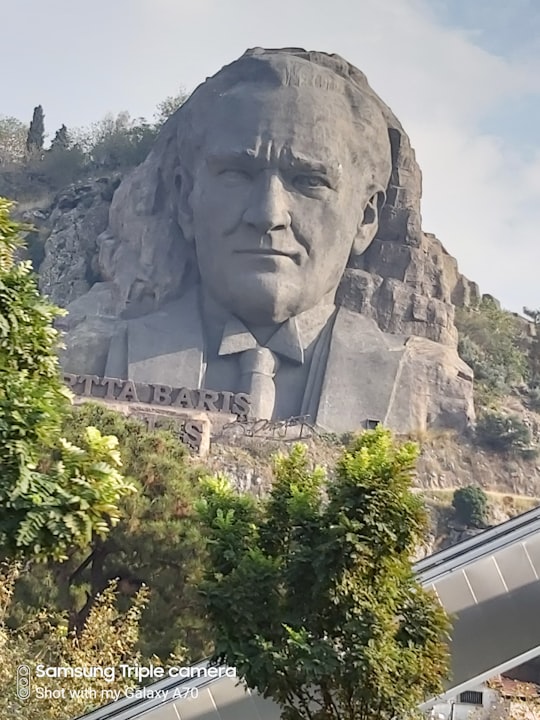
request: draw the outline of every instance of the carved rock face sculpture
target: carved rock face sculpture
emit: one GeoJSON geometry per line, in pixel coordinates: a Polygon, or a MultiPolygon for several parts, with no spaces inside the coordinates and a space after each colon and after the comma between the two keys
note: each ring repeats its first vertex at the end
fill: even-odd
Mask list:
{"type": "Polygon", "coordinates": [[[255,326],[277,325],[315,306],[328,294],[333,299],[353,248],[361,255],[373,238],[377,227],[379,207],[390,176],[390,146],[383,117],[365,98],[356,112],[358,127],[344,93],[305,85],[255,88],[245,82],[220,98],[210,121],[206,123],[203,142],[195,165],[192,191],[185,200],[185,221],[194,242],[204,292],[245,322],[255,326]]]}
{"type": "Polygon", "coordinates": [[[472,419],[472,375],[453,347],[422,338],[382,332],[373,319],[341,303],[338,291],[348,273],[363,272],[371,248],[385,237],[405,247],[425,241],[419,226],[419,176],[396,119],[369,87],[363,75],[338,57],[292,49],[264,51],[256,48],[200,86],[185,105],[166,123],[149,157],[117,190],[111,208],[108,229],[98,240],[102,281],[71,305],[63,364],[68,372],[126,379],[161,388],[204,388],[209,410],[219,393],[249,393],[254,417],[275,419],[307,414],[313,422],[331,431],[355,430],[376,419],[402,432],[437,424],[463,427],[472,419]]]}

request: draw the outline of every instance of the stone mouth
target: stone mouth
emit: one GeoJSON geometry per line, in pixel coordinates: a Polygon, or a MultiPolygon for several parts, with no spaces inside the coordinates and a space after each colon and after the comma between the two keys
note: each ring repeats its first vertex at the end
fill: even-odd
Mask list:
{"type": "Polygon", "coordinates": [[[289,257],[293,257],[293,254],[282,251],[271,249],[257,248],[252,249],[238,250],[236,252],[240,254],[252,254],[275,255],[281,255],[289,257]]]}
{"type": "Polygon", "coordinates": [[[297,264],[299,263],[300,257],[298,253],[292,253],[273,249],[263,248],[252,248],[254,249],[237,250],[236,254],[264,257],[273,257],[271,258],[284,257],[290,259],[297,264]]]}

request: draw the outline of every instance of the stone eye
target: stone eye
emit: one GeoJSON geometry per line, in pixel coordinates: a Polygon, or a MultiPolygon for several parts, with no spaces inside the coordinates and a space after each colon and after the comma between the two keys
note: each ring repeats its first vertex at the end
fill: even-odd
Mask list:
{"type": "Polygon", "coordinates": [[[294,178],[293,183],[296,187],[307,189],[315,189],[323,187],[330,187],[329,183],[324,177],[315,175],[301,174],[303,175],[298,175],[294,178]]]}

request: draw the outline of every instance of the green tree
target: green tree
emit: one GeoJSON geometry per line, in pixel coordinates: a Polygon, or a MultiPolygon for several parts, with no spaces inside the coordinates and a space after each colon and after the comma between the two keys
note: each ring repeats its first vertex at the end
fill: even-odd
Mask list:
{"type": "Polygon", "coordinates": [[[62,125],[56,132],[49,149],[40,161],[38,169],[39,174],[44,178],[48,186],[59,189],[77,180],[86,170],[88,159],[78,144],[74,143],[65,125],[62,125]]]}
{"type": "Polygon", "coordinates": [[[44,114],[42,106],[39,105],[34,108],[32,120],[29,127],[26,143],[26,147],[29,154],[34,155],[40,154],[43,148],[45,128],[44,123],[44,114]]]}
{"type": "Polygon", "coordinates": [[[83,633],[78,636],[68,630],[67,618],[63,614],[47,608],[35,612],[22,627],[13,630],[6,621],[13,601],[14,586],[20,570],[12,565],[0,571],[0,717],[16,720],[69,720],[108,702],[112,692],[120,693],[137,684],[132,679],[124,678],[117,668],[122,663],[133,665],[143,662],[137,647],[141,614],[148,601],[148,591],[142,588],[126,611],[119,611],[116,602],[117,589],[112,583],[100,597],[92,609],[83,633]],[[116,668],[114,679],[110,674],[93,678],[36,678],[36,668],[38,664],[50,667],[83,667],[116,668]],[[17,668],[25,664],[30,670],[29,698],[21,699],[17,692],[17,668]],[[36,692],[36,684],[50,693],[50,697],[40,697],[36,692]]]}
{"type": "Polygon", "coordinates": [[[532,437],[531,431],[519,416],[493,410],[482,412],[477,421],[474,437],[477,443],[497,452],[513,452],[525,456],[534,457],[537,453],[532,437]]]}
{"type": "Polygon", "coordinates": [[[154,115],[156,124],[159,127],[183,105],[189,96],[182,87],[176,95],[168,96],[157,105],[154,115]]]}
{"type": "Polygon", "coordinates": [[[72,135],[74,142],[85,154],[91,167],[97,167],[113,170],[136,165],[144,160],[152,145],[157,133],[157,129],[143,118],[133,119],[126,110],[115,115],[109,114],[89,127],[73,131],[72,135]]]}
{"type": "Polygon", "coordinates": [[[55,136],[51,142],[50,151],[60,150],[67,150],[70,146],[70,137],[67,128],[64,123],[60,128],[56,131],[55,136]]]}
{"type": "Polygon", "coordinates": [[[0,166],[4,166],[16,163],[20,163],[24,161],[26,153],[26,141],[28,133],[28,126],[24,123],[17,119],[12,117],[0,116],[0,166]]]}
{"type": "Polygon", "coordinates": [[[70,394],[62,383],[57,355],[57,333],[52,326],[53,318],[61,312],[40,296],[29,262],[15,262],[14,255],[21,244],[20,233],[26,228],[10,219],[11,204],[0,197],[0,553],[5,556],[25,555],[45,559],[51,557],[63,559],[72,546],[87,546],[95,535],[105,537],[119,518],[118,501],[135,489],[120,475],[120,460],[115,437],[104,437],[93,427],[87,427],[80,447],[65,440],[60,433],[61,424],[70,409],[70,394]]]}
{"type": "Polygon", "coordinates": [[[523,336],[523,324],[515,315],[502,309],[493,298],[486,295],[477,306],[469,308],[459,308],[456,313],[456,323],[459,333],[459,351],[464,360],[471,366],[475,374],[477,396],[484,401],[506,394],[515,386],[522,382],[527,373],[527,355],[525,338],[523,336]]]}
{"type": "Polygon", "coordinates": [[[456,489],[453,495],[452,505],[455,511],[457,519],[468,527],[482,528],[486,526],[487,522],[488,506],[488,499],[486,494],[482,488],[478,486],[468,486],[462,488],[456,489]]]}
{"type": "Polygon", "coordinates": [[[410,714],[425,698],[438,693],[448,668],[448,618],[436,598],[419,584],[413,573],[412,556],[427,531],[427,515],[420,498],[411,491],[411,480],[418,451],[414,444],[395,445],[389,432],[379,427],[360,436],[339,460],[333,482],[328,482],[322,470],[309,471],[305,448],[297,444],[289,457],[278,456],[275,467],[275,481],[269,498],[261,501],[234,492],[223,476],[205,480],[199,511],[207,532],[211,568],[202,587],[216,635],[215,659],[234,665],[250,687],[281,704],[284,720],[388,720],[410,714]]]}
{"type": "Polygon", "coordinates": [[[168,430],[149,431],[142,422],[124,416],[95,403],[85,403],[66,418],[63,432],[72,443],[80,444],[88,424],[118,438],[124,473],[139,490],[121,501],[122,519],[105,540],[95,537],[88,547],[70,554],[69,560],[36,569],[19,583],[12,620],[15,625],[23,624],[29,608],[54,607],[68,612],[70,627],[80,632],[85,626],[88,615],[100,594],[111,580],[117,580],[120,606],[128,605],[133,594],[144,584],[151,590],[151,596],[142,618],[139,644],[144,657],[158,655],[164,660],[170,653],[187,654],[190,660],[199,660],[211,650],[210,637],[197,588],[203,572],[204,546],[194,507],[198,485],[198,470],[191,467],[186,446],[168,430]]]}
{"type": "Polygon", "coordinates": [[[529,378],[528,377],[529,395],[533,409],[540,410],[540,310],[532,310],[527,308],[523,308],[524,313],[532,322],[533,329],[533,334],[530,340],[528,352],[529,378]]]}

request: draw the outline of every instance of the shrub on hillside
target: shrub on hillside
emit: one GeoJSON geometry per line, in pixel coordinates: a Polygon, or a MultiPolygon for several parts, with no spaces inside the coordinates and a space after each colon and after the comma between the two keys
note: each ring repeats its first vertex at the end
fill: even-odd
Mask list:
{"type": "Polygon", "coordinates": [[[456,490],[453,496],[452,505],[455,511],[456,519],[460,522],[469,527],[482,528],[487,524],[488,501],[486,494],[481,487],[475,486],[467,486],[456,490]]]}
{"type": "Polygon", "coordinates": [[[198,660],[210,651],[211,631],[205,621],[197,588],[204,569],[205,556],[204,545],[194,507],[198,494],[198,478],[201,471],[189,461],[189,452],[174,432],[164,429],[148,430],[142,421],[122,415],[96,403],[87,402],[74,407],[64,423],[63,432],[69,441],[78,444],[88,424],[117,438],[123,473],[139,490],[121,503],[122,518],[105,541],[95,538],[79,552],[73,552],[62,565],[51,563],[34,568],[18,585],[11,621],[16,626],[23,625],[30,610],[46,607],[69,613],[70,627],[81,634],[89,613],[110,581],[118,580],[118,604],[120,609],[126,609],[136,591],[144,584],[150,591],[149,601],[141,618],[138,648],[146,660],[157,654],[165,661],[169,654],[187,654],[189,660],[198,660]]]}
{"type": "Polygon", "coordinates": [[[481,398],[485,400],[503,395],[522,382],[528,373],[527,356],[527,344],[524,334],[523,322],[511,313],[500,308],[497,302],[487,295],[475,307],[459,308],[456,312],[456,324],[459,334],[459,353],[475,372],[476,389],[481,391],[481,398]]]}
{"type": "Polygon", "coordinates": [[[532,411],[540,412],[540,387],[535,387],[531,388],[527,388],[526,404],[532,411]]]}
{"type": "Polygon", "coordinates": [[[483,351],[481,347],[467,336],[465,336],[459,339],[458,349],[459,355],[473,370],[476,383],[480,383],[495,396],[499,396],[504,394],[509,391],[510,387],[507,381],[508,371],[506,367],[492,362],[491,358],[483,351]]]}
{"type": "Polygon", "coordinates": [[[530,456],[536,452],[532,444],[532,438],[530,430],[518,416],[495,411],[486,411],[479,417],[475,432],[475,439],[478,444],[498,452],[507,452],[511,451],[530,456]]]}

